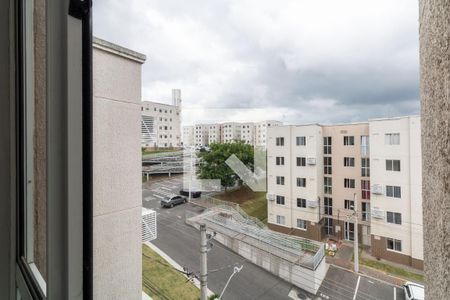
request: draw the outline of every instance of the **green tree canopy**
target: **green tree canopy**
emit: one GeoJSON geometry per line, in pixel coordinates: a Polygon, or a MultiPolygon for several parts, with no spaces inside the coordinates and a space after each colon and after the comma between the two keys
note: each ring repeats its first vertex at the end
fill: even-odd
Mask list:
{"type": "Polygon", "coordinates": [[[235,185],[239,178],[228,166],[225,162],[232,154],[236,155],[249,169],[254,170],[254,150],[252,146],[240,141],[233,143],[210,144],[210,152],[200,152],[198,155],[200,159],[199,166],[197,172],[198,177],[201,179],[221,179],[221,184],[225,189],[235,185]]]}

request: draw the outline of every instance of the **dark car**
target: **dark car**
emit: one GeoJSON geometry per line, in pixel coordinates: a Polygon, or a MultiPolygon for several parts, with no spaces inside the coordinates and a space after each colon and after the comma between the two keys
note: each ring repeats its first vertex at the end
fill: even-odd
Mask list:
{"type": "Polygon", "coordinates": [[[179,204],[186,203],[187,201],[185,197],[176,195],[175,196],[167,197],[163,198],[160,203],[161,203],[161,207],[174,207],[174,206],[179,204]]]}
{"type": "MultiPolygon", "coordinates": [[[[191,197],[194,198],[199,198],[201,195],[201,191],[191,191],[191,197]]],[[[181,189],[179,193],[184,196],[189,197],[189,190],[185,189],[181,189]]]]}

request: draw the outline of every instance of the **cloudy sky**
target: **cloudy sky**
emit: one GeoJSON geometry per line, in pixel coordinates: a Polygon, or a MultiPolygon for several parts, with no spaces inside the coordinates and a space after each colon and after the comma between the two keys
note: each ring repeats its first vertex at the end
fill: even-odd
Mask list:
{"type": "Polygon", "coordinates": [[[143,67],[143,100],[171,103],[171,88],[182,89],[184,123],[233,120],[237,121],[275,119],[290,123],[320,122],[324,123],[357,121],[369,118],[414,114],[419,113],[418,5],[416,0],[224,0],[95,0],[94,5],[94,35],[145,54],[148,58],[143,67]]]}

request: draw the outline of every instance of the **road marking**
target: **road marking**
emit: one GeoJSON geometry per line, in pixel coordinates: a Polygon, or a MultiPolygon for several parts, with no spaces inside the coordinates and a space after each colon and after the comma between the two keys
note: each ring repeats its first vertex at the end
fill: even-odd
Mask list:
{"type": "Polygon", "coordinates": [[[374,282],[370,280],[368,280],[369,283],[374,284],[374,282]]]}
{"type": "Polygon", "coordinates": [[[394,298],[392,299],[396,300],[396,287],[393,288],[394,294],[394,298]]]}
{"type": "Polygon", "coordinates": [[[357,284],[355,290],[354,297],[353,295],[353,300],[357,299],[356,298],[356,297],[358,290],[361,276],[358,276],[357,284]]]}
{"type": "Polygon", "coordinates": [[[154,194],[154,196],[160,199],[163,199],[165,197],[157,194],[154,194]]]}

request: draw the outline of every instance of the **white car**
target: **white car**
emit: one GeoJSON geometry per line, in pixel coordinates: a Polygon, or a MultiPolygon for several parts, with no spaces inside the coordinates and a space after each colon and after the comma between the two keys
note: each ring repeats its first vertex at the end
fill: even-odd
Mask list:
{"type": "Polygon", "coordinates": [[[405,294],[405,299],[408,300],[423,300],[425,299],[424,286],[413,282],[406,282],[403,286],[403,287],[405,294]]]}

